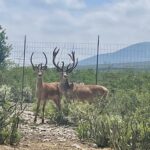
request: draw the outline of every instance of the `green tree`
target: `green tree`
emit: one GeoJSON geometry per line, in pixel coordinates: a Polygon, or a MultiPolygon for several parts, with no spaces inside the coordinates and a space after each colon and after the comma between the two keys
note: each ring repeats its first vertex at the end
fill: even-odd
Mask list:
{"type": "Polygon", "coordinates": [[[10,46],[7,42],[8,38],[6,35],[5,29],[3,29],[0,25],[0,67],[5,67],[7,63],[6,64],[6,59],[10,54],[11,48],[12,50],[11,44],[10,46]]]}

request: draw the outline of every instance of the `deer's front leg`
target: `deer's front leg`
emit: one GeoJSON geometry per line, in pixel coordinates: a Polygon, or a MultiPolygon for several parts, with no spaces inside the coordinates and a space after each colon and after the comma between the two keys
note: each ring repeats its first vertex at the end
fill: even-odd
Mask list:
{"type": "Polygon", "coordinates": [[[46,101],[45,99],[43,103],[42,114],[42,123],[44,123],[44,115],[46,103],[46,101]]]}
{"type": "Polygon", "coordinates": [[[54,98],[54,101],[57,107],[58,111],[61,111],[61,100],[58,96],[57,98],[54,98]]]}
{"type": "Polygon", "coordinates": [[[40,103],[41,99],[38,99],[37,106],[35,114],[34,122],[35,124],[37,120],[37,116],[39,111],[40,103]]]}

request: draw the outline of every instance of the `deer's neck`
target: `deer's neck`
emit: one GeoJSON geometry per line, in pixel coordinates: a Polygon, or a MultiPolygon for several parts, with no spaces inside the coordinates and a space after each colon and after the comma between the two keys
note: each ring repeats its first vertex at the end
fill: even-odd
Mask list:
{"type": "Polygon", "coordinates": [[[67,78],[66,80],[62,80],[60,85],[61,89],[61,90],[66,92],[69,88],[69,82],[67,78]]]}
{"type": "Polygon", "coordinates": [[[36,91],[36,94],[37,98],[41,100],[42,93],[43,89],[43,84],[42,86],[43,83],[42,78],[37,77],[36,91]]]}
{"type": "Polygon", "coordinates": [[[37,80],[37,89],[42,89],[43,83],[43,81],[42,77],[38,77],[37,80]]]}

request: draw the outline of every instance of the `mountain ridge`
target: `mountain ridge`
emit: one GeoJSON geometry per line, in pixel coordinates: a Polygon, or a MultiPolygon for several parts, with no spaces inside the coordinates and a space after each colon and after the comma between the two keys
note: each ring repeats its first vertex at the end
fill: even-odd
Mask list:
{"type": "MultiPolygon", "coordinates": [[[[117,51],[109,53],[101,54],[98,56],[99,60],[99,64],[101,65],[121,64],[139,63],[148,62],[150,61],[150,42],[142,42],[138,43],[135,44],[131,45],[130,45],[117,51]]],[[[87,66],[95,65],[96,63],[97,57],[96,55],[88,58],[84,59],[78,62],[80,67],[87,66]]]]}

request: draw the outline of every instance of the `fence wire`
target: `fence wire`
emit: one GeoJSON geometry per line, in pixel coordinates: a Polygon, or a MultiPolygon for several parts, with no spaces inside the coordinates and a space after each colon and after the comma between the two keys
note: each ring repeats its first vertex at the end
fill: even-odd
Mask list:
{"type": "MultiPolygon", "coordinates": [[[[30,66],[30,57],[32,52],[34,52],[33,61],[35,64],[44,63],[45,61],[44,55],[42,53],[43,51],[47,55],[48,61],[48,67],[53,67],[52,58],[52,54],[55,47],[59,48],[61,50],[60,51],[56,59],[56,61],[64,61],[66,65],[67,64],[71,61],[68,55],[71,51],[75,51],[75,55],[77,59],[78,57],[79,62],[78,66],[84,68],[91,68],[95,67],[96,69],[96,65],[97,59],[96,61],[97,49],[97,43],[78,43],[56,42],[33,42],[27,41],[26,45],[26,49],[25,66],[30,66]]],[[[148,47],[147,43],[142,45],[144,46],[139,45],[139,48],[135,43],[135,47],[134,45],[124,44],[108,44],[100,43],[99,46],[99,63],[98,68],[122,68],[122,69],[127,68],[145,68],[149,68],[150,54],[150,43],[148,47]]],[[[22,41],[13,42],[15,41],[11,42],[13,48],[10,55],[9,59],[20,66],[22,66],[23,62],[24,51],[24,42],[22,41]]]]}

